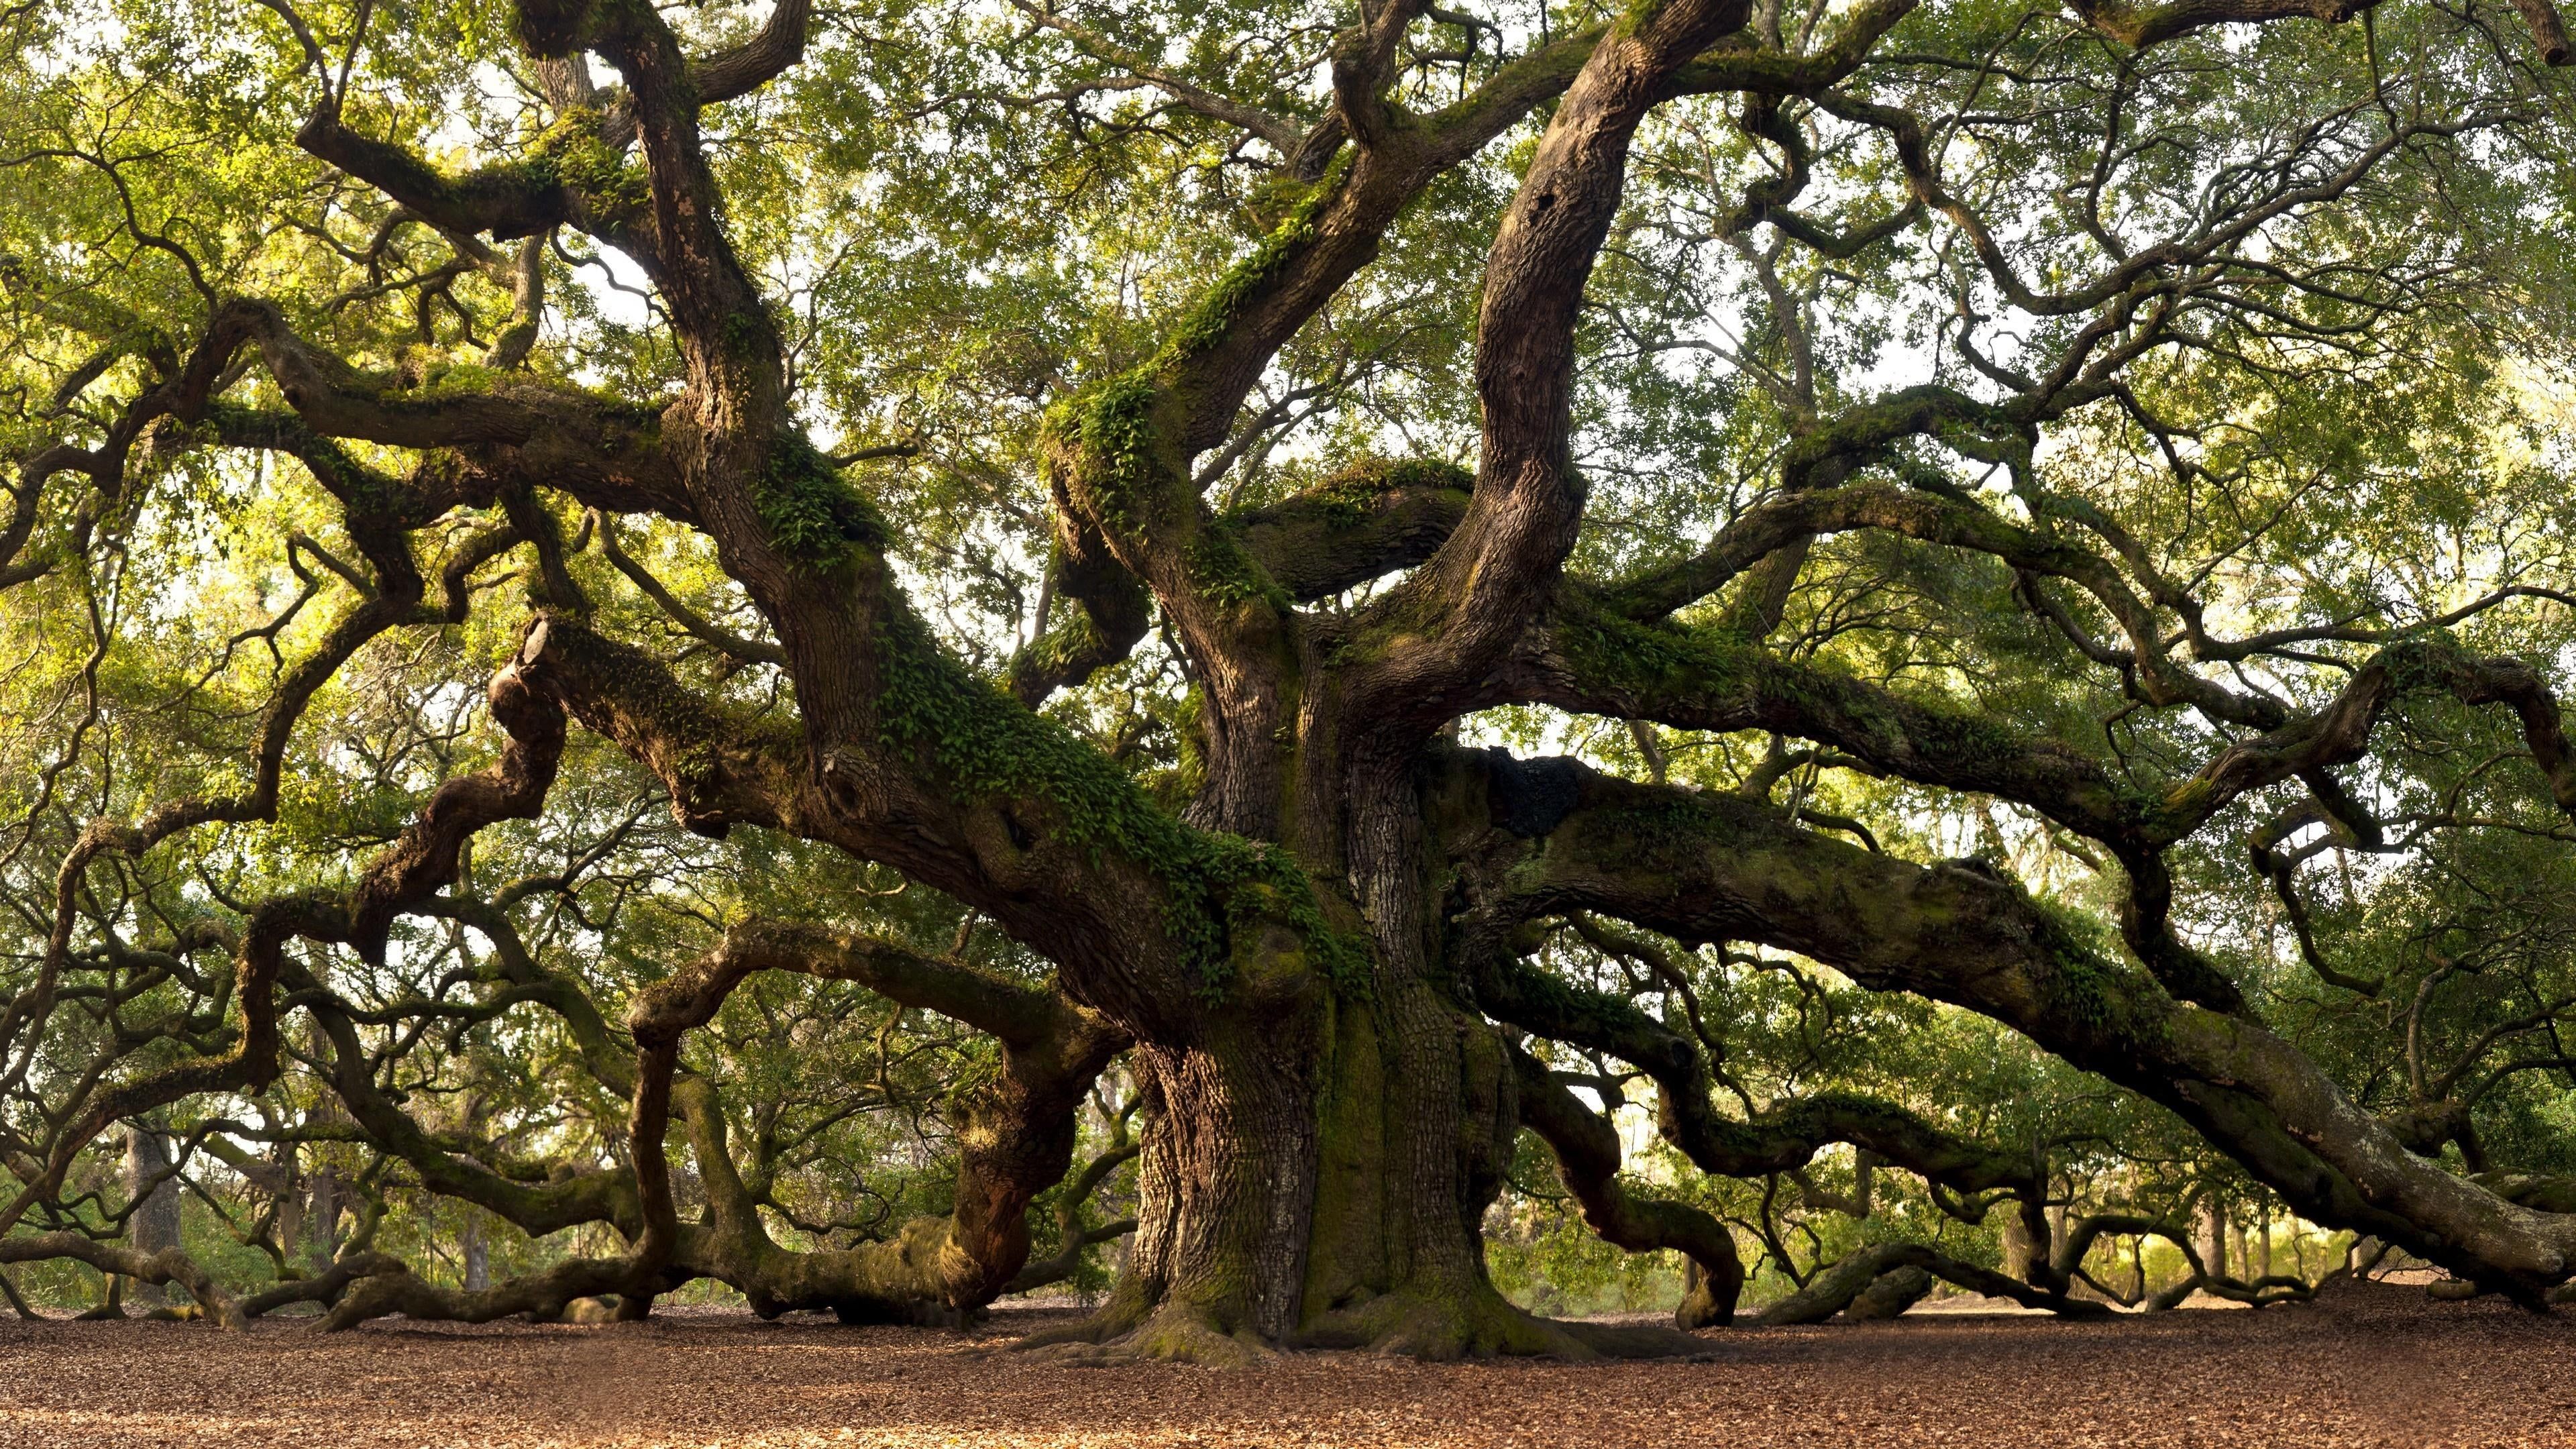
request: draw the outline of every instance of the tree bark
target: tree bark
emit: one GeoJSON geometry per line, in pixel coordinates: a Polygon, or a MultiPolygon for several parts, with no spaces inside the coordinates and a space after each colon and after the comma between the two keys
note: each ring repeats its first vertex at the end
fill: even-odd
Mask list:
{"type": "MultiPolygon", "coordinates": [[[[127,1237],[137,1251],[150,1255],[181,1247],[181,1201],[167,1134],[148,1127],[132,1126],[127,1133],[125,1164],[125,1188],[139,1203],[128,1220],[127,1237]]],[[[160,1283],[138,1280],[129,1292],[138,1302],[158,1308],[166,1302],[165,1287],[160,1283]]]]}
{"type": "Polygon", "coordinates": [[[308,1239],[306,1255],[311,1268],[317,1272],[327,1269],[337,1254],[340,1236],[339,1221],[343,1208],[341,1186],[337,1170],[327,1165],[315,1169],[309,1179],[309,1205],[305,1214],[304,1227],[308,1239]]]}

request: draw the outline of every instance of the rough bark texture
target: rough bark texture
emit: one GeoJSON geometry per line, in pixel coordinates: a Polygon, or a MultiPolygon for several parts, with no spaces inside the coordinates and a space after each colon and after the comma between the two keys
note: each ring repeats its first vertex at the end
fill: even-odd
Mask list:
{"type": "MultiPolygon", "coordinates": [[[[127,1237],[137,1251],[150,1256],[181,1247],[179,1187],[167,1135],[144,1125],[128,1128],[125,1161],[125,1188],[134,1206],[127,1221],[127,1237]]],[[[165,1298],[161,1283],[141,1282],[128,1295],[157,1306],[165,1298]]]]}

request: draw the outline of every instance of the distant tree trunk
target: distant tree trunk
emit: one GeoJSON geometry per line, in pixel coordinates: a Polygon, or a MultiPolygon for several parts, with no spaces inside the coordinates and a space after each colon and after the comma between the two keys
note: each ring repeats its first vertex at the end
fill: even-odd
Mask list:
{"type": "Polygon", "coordinates": [[[284,1258],[291,1262],[297,1255],[303,1239],[306,1204],[305,1184],[300,1174],[300,1158],[295,1143],[279,1143],[275,1159],[279,1168],[275,1193],[274,1241],[284,1258]]]}
{"type": "Polygon", "coordinates": [[[482,1220],[474,1210],[469,1209],[462,1232],[461,1241],[463,1264],[463,1289],[468,1292],[479,1292],[488,1289],[490,1282],[488,1245],[482,1220]]]}
{"type": "Polygon", "coordinates": [[[2204,1268],[2211,1277],[2222,1276],[2227,1272],[2226,1229],[2222,1202],[2213,1194],[2201,1200],[2198,1210],[2197,1248],[2204,1268]]]}
{"type": "Polygon", "coordinates": [[[2032,1258],[2033,1240],[2018,1211],[2010,1210],[2012,1205],[2008,1204],[2001,1212],[2002,1220],[2000,1271],[2015,1279],[2027,1282],[2030,1278],[2029,1264],[2032,1258]]]}
{"type": "Polygon", "coordinates": [[[305,1226],[310,1238],[308,1260],[315,1271],[326,1269],[334,1259],[339,1241],[339,1219],[343,1206],[339,1178],[335,1169],[325,1166],[316,1169],[310,1179],[309,1209],[305,1226]]]}
{"type": "MultiPolygon", "coordinates": [[[[167,1135],[146,1127],[129,1128],[126,1146],[125,1174],[127,1194],[141,1201],[127,1221],[127,1236],[135,1248],[145,1252],[157,1252],[180,1246],[180,1198],[176,1177],[168,1175],[172,1159],[167,1135]]],[[[166,1302],[165,1290],[158,1285],[136,1282],[132,1294],[141,1304],[158,1307],[166,1302]]]]}

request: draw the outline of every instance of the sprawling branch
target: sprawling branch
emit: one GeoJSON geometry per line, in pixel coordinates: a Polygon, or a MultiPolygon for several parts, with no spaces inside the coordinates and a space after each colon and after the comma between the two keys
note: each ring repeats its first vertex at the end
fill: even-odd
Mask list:
{"type": "Polygon", "coordinates": [[[1817,1273],[1804,1287],[1767,1307],[1756,1320],[1767,1327],[1815,1323],[1849,1311],[1875,1286],[1909,1270],[1947,1280],[1971,1291],[2073,1316],[2098,1316],[2108,1311],[2096,1303],[2047,1294],[2005,1274],[1963,1262],[1925,1244],[1887,1243],[1861,1248],[1817,1273]]]}
{"type": "MultiPolygon", "coordinates": [[[[2215,719],[2262,728],[2283,724],[2286,712],[2276,700],[2226,689],[2179,666],[2167,656],[2155,611],[2110,562],[2084,549],[2041,535],[1979,507],[1927,493],[1879,485],[1854,485],[1836,489],[1794,492],[1748,510],[1724,528],[1703,552],[1620,589],[1616,605],[1632,618],[1653,619],[1710,593],[1767,556],[1802,539],[1857,528],[1877,528],[1929,542],[1991,554],[2023,571],[2066,579],[2081,586],[2110,614],[2131,642],[2121,659],[2147,704],[2192,704],[2215,719]]],[[[1925,430],[1912,409],[1892,406],[1888,432],[1925,430]]]]}
{"type": "Polygon", "coordinates": [[[1508,696],[1594,714],[1710,731],[1765,729],[1826,744],[1872,769],[1918,782],[1997,796],[2029,805],[2079,833],[2110,842],[2132,838],[2138,831],[2136,792],[2101,764],[2078,750],[1946,703],[1918,699],[1704,631],[1629,623],[1570,586],[1562,590],[1539,651],[1511,675],[1508,696]]]}
{"type": "MultiPolygon", "coordinates": [[[[66,1106],[42,1170],[0,1212],[0,1232],[57,1189],[77,1154],[110,1123],[206,1092],[263,1090],[280,1071],[279,986],[313,988],[311,978],[285,954],[293,936],[357,945],[364,954],[380,953],[390,919],[454,878],[466,839],[497,819],[532,816],[550,784],[563,743],[563,713],[532,688],[517,663],[495,675],[489,690],[494,719],[512,734],[502,760],[489,771],[451,779],[439,788],[409,831],[373,859],[344,899],[324,894],[277,897],[256,906],[238,939],[236,999],[243,1019],[231,1052],[170,1065],[66,1106]]],[[[262,818],[180,801],[133,827],[85,834],[134,845],[134,836],[153,841],[205,819],[262,818]]],[[[387,1128],[421,1135],[381,1094],[363,1067],[345,1012],[338,1017],[343,1094],[381,1104],[387,1128]]],[[[12,1002],[10,1018],[41,1028],[52,990],[50,969],[32,990],[12,1002]]],[[[335,1025],[331,1014],[316,1013],[327,1029],[335,1025]]]]}
{"type": "Polygon", "coordinates": [[[177,1284],[185,1288],[211,1320],[223,1327],[241,1327],[245,1314],[197,1260],[176,1247],[153,1252],[93,1239],[76,1231],[60,1230],[41,1234],[0,1237],[0,1264],[66,1259],[85,1263],[104,1273],[119,1274],[152,1284],[177,1284]]]}
{"type": "Polygon", "coordinates": [[[2377,0],[2170,0],[2160,4],[2138,5],[2122,0],[2073,0],[2072,9],[2093,29],[2128,46],[2143,49],[2195,31],[2219,25],[2268,22],[2282,19],[2313,18],[2332,25],[2347,22],[2373,7],[2377,0]]]}
{"type": "Polygon", "coordinates": [[[1499,919],[1591,909],[1690,940],[1756,940],[1809,955],[1873,989],[1910,991],[1993,1016],[2069,1060],[2171,1107],[2311,1220],[2379,1234],[2464,1275],[2533,1302],[2576,1271],[2576,1221],[2524,1209],[2413,1155],[2294,1048],[2252,1022],[2180,1003],[2152,980],[2100,951],[2072,923],[1989,872],[1955,864],[1917,867],[1796,828],[1763,804],[1625,783],[1573,766],[1571,798],[1503,896],[1486,907],[1499,919]]]}
{"type": "Polygon", "coordinates": [[[740,718],[677,681],[660,661],[567,617],[547,617],[531,627],[521,651],[525,676],[594,732],[612,740],[661,779],[671,798],[674,816],[690,831],[719,838],[737,822],[792,828],[804,804],[806,766],[804,742],[792,727],[740,718]]]}
{"type": "Polygon", "coordinates": [[[683,1233],[682,1263],[743,1288],[766,1313],[828,1301],[848,1315],[917,1314],[923,1302],[971,1316],[1006,1288],[1026,1263],[1030,1244],[1025,1210],[1035,1195],[1063,1180],[1070,1164],[1077,1111],[1108,1060],[1128,1045],[1128,1036],[1054,990],[1020,983],[962,963],[928,957],[878,941],[774,922],[738,924],[708,956],[649,991],[635,1016],[639,1043],[676,1034],[708,1020],[737,982],[765,969],[856,981],[894,1001],[939,1012],[994,1035],[1005,1046],[995,1079],[963,1094],[955,1207],[947,1219],[909,1225],[896,1241],[839,1254],[788,1254],[770,1243],[724,1152],[722,1117],[713,1107],[711,1086],[702,1083],[686,1110],[701,1172],[710,1182],[710,1216],[704,1228],[683,1233]]]}
{"type": "MultiPolygon", "coordinates": [[[[402,835],[374,859],[349,898],[349,936],[363,956],[380,963],[391,922],[455,878],[464,846],[476,832],[500,820],[535,818],[553,781],[565,742],[565,715],[554,699],[532,688],[515,665],[495,675],[487,695],[492,717],[507,736],[502,758],[491,770],[453,778],[441,786],[402,835]]],[[[520,665],[532,663],[542,651],[543,640],[533,634],[523,643],[520,665]]]]}
{"type": "Polygon", "coordinates": [[[1409,749],[1459,709],[1458,691],[1496,663],[1537,608],[1576,536],[1584,492],[1569,455],[1575,319],[1592,266],[1619,205],[1634,131],[1684,66],[1744,24],[1750,7],[1735,0],[1681,0],[1623,22],[1602,38],[1561,100],[1490,250],[1478,326],[1476,375],[1484,433],[1474,497],[1464,520],[1431,560],[1375,610],[1374,626],[1393,632],[1405,620],[1402,643],[1354,685],[1360,712],[1387,749],[1409,749]]]}
{"type": "Polygon", "coordinates": [[[1544,1137],[1556,1157],[1562,1181],[1582,1206],[1586,1221],[1603,1239],[1630,1251],[1681,1250],[1699,1267],[1701,1277],[1676,1310],[1676,1326],[1689,1330],[1732,1322],[1745,1273],[1730,1228],[1706,1212],[1688,1204],[1640,1194],[1619,1181],[1621,1151],[1617,1131],[1608,1121],[1586,1107],[1538,1061],[1516,1045],[1510,1049],[1519,1082],[1519,1100],[1523,1122],[1544,1137]]]}
{"type": "Polygon", "coordinates": [[[1656,1081],[1662,1134],[1703,1170],[1722,1176],[1757,1177],[1804,1168],[1827,1144],[1853,1144],[1955,1191],[1978,1194],[2005,1188],[2035,1198],[2042,1187],[2029,1156],[2001,1151],[1954,1136],[1899,1106],[1851,1094],[1822,1094],[1781,1102],[1751,1121],[1727,1119],[1715,1109],[1710,1066],[1699,1044],[1625,1000],[1567,985],[1547,973],[1495,956],[1479,963],[1477,1001],[1490,1014],[1518,1028],[1629,1061],[1656,1081]]]}

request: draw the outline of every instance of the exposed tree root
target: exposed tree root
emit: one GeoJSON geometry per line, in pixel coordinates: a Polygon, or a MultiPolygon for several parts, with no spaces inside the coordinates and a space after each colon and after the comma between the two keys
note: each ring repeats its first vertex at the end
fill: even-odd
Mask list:
{"type": "Polygon", "coordinates": [[[1254,1366],[1275,1359],[1277,1350],[1247,1325],[1229,1327],[1214,1310],[1194,1304],[1171,1300],[1138,1317],[1132,1307],[1115,1300],[1100,1312],[1076,1324],[1030,1335],[1011,1345],[1014,1350],[1048,1360],[1087,1366],[1154,1361],[1187,1363],[1210,1367],[1234,1368],[1254,1366]]]}
{"type": "Polygon", "coordinates": [[[1548,1357],[1571,1360],[1689,1356],[1708,1352],[1708,1343],[1677,1330],[1650,1325],[1605,1325],[1546,1319],[1517,1308],[1488,1285],[1477,1285],[1460,1297],[1399,1290],[1328,1315],[1300,1336],[1301,1345],[1356,1348],[1432,1361],[1491,1356],[1548,1357]]]}

